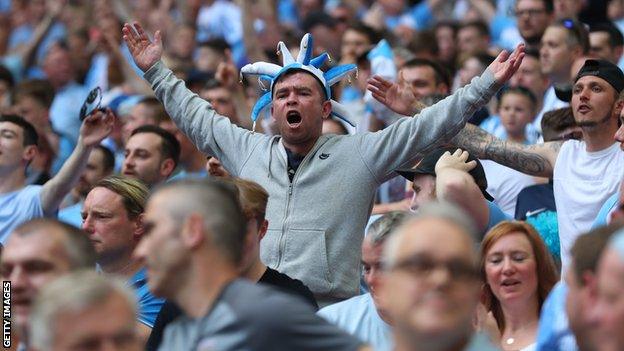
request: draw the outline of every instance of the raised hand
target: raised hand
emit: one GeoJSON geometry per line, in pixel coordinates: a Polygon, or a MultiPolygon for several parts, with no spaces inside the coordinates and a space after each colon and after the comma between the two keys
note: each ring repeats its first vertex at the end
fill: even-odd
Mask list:
{"type": "Polygon", "coordinates": [[[152,42],[139,24],[136,22],[132,25],[125,23],[122,29],[123,37],[124,41],[126,42],[135,62],[140,69],[145,72],[161,58],[163,50],[161,34],[159,30],[154,33],[154,41],[152,42]]]}
{"type": "Polygon", "coordinates": [[[469,156],[468,152],[458,149],[452,154],[447,151],[440,157],[435,166],[435,171],[437,175],[441,170],[445,168],[449,168],[456,169],[461,171],[468,172],[476,167],[476,161],[474,160],[467,162],[469,156]]]}
{"type": "Polygon", "coordinates": [[[397,84],[387,80],[379,76],[374,76],[367,81],[367,89],[371,92],[373,97],[391,110],[399,114],[409,116],[413,115],[419,112],[422,106],[418,101],[411,88],[405,84],[397,84]]]}
{"type": "Polygon", "coordinates": [[[106,137],[110,134],[113,128],[114,120],[114,115],[108,107],[105,112],[98,110],[95,111],[86,117],[80,129],[80,133],[79,142],[88,147],[94,146],[98,144],[106,137]]]}
{"type": "Polygon", "coordinates": [[[487,68],[493,73],[496,80],[499,84],[503,84],[508,81],[511,77],[518,69],[524,57],[525,45],[521,43],[517,46],[515,50],[510,54],[504,49],[491,64],[487,68]]]}

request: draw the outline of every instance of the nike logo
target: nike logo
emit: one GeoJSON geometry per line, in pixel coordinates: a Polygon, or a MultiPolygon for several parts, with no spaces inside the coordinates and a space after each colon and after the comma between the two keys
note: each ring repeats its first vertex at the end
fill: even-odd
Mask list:
{"type": "Polygon", "coordinates": [[[323,154],[319,155],[319,159],[325,160],[326,159],[330,156],[330,154],[322,153],[323,154]]]}
{"type": "Polygon", "coordinates": [[[525,216],[528,218],[528,217],[533,216],[546,210],[546,208],[545,207],[532,211],[527,211],[525,216]]]}

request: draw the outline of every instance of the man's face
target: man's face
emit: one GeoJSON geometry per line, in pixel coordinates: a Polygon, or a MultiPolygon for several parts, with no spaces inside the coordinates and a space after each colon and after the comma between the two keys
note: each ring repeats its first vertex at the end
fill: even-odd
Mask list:
{"type": "Polygon", "coordinates": [[[460,53],[471,54],[484,51],[487,51],[489,42],[487,37],[482,36],[476,28],[472,26],[462,28],[458,31],[457,38],[458,47],[460,53]]]}
{"type": "Polygon", "coordinates": [[[111,350],[138,351],[142,349],[137,335],[136,324],[136,318],[126,300],[117,293],[113,294],[103,303],[76,310],[61,312],[56,319],[53,327],[54,342],[50,350],[59,351],[80,351],[111,350]]]}
{"type": "Polygon", "coordinates": [[[379,288],[381,283],[382,269],[382,263],[383,245],[382,243],[378,244],[373,243],[371,239],[365,238],[362,245],[362,262],[364,279],[368,287],[376,307],[380,309],[379,292],[379,288]]]}
{"type": "Polygon", "coordinates": [[[122,174],[132,178],[138,179],[151,186],[163,181],[168,177],[173,170],[166,167],[165,161],[170,159],[163,160],[163,156],[161,152],[161,145],[162,141],[159,135],[152,133],[139,133],[132,136],[127,142],[125,148],[125,158],[122,167],[122,174]]]}
{"type": "Polygon", "coordinates": [[[309,144],[313,145],[321,134],[323,118],[327,118],[331,112],[331,103],[325,99],[324,94],[321,90],[320,85],[312,75],[304,72],[297,72],[286,77],[276,83],[274,87],[274,96],[271,111],[272,115],[276,122],[279,131],[287,145],[304,145],[309,144]]]}
{"type": "Polygon", "coordinates": [[[28,155],[29,149],[33,148],[34,146],[23,147],[23,128],[11,122],[0,122],[0,170],[11,171],[19,167],[23,167],[24,163],[33,157],[28,155]]]}
{"type": "Polygon", "coordinates": [[[576,18],[581,10],[582,6],[582,0],[553,0],[553,4],[555,16],[559,19],[572,18],[576,18]]]}
{"type": "Polygon", "coordinates": [[[542,45],[540,51],[540,62],[543,73],[551,78],[555,78],[567,80],[573,60],[577,56],[571,55],[570,48],[566,41],[567,37],[567,29],[557,26],[550,26],[545,31],[541,41],[542,45]]]}
{"type": "Polygon", "coordinates": [[[355,63],[355,60],[368,49],[370,48],[371,44],[367,36],[364,34],[352,29],[347,29],[343,35],[342,39],[341,54],[341,59],[345,62],[351,63],[355,63]]]}
{"type": "Polygon", "coordinates": [[[412,199],[410,205],[410,210],[414,212],[418,210],[419,207],[427,203],[436,199],[435,186],[435,182],[436,178],[434,176],[427,174],[415,174],[412,185],[413,193],[412,199]]]}
{"type": "Polygon", "coordinates": [[[401,79],[411,87],[413,92],[417,99],[432,95],[438,93],[446,93],[448,89],[444,83],[436,84],[435,71],[430,66],[418,66],[414,67],[407,67],[402,69],[400,75],[401,79]]]}
{"type": "Polygon", "coordinates": [[[609,40],[609,35],[607,32],[600,31],[596,32],[589,32],[590,50],[590,55],[607,60],[617,65],[619,58],[615,54],[613,49],[610,45],[609,40]]]}
{"type": "Polygon", "coordinates": [[[593,307],[596,303],[596,284],[595,277],[588,271],[584,277],[585,281],[581,282],[576,275],[573,262],[565,275],[565,280],[568,291],[566,295],[566,302],[565,306],[570,328],[578,339],[586,339],[589,337],[588,332],[591,331],[595,334],[597,330],[597,320],[591,316],[593,307]]]}
{"type": "Polygon", "coordinates": [[[90,154],[88,159],[87,164],[76,185],[76,189],[81,196],[86,196],[88,193],[97,182],[105,177],[110,173],[105,169],[104,160],[104,155],[101,150],[96,148],[90,154]]]}
{"type": "Polygon", "coordinates": [[[598,271],[598,301],[596,305],[596,313],[601,329],[605,333],[602,341],[606,347],[605,349],[614,350],[621,350],[624,345],[624,317],[624,261],[615,250],[610,248],[605,251],[600,261],[598,271]]]}
{"type": "Polygon", "coordinates": [[[439,53],[438,55],[440,59],[446,62],[450,62],[453,58],[456,50],[455,33],[452,27],[448,26],[441,26],[436,29],[435,34],[437,42],[439,49],[439,53]]]}
{"type": "Polygon", "coordinates": [[[463,86],[467,85],[473,78],[482,74],[486,67],[475,57],[471,57],[464,62],[461,67],[459,71],[460,85],[463,86]]]}
{"type": "Polygon", "coordinates": [[[233,102],[231,92],[226,89],[221,87],[211,89],[203,90],[201,93],[201,97],[208,101],[213,107],[216,112],[221,115],[228,117],[234,123],[238,123],[238,115],[236,111],[236,108],[233,102]]]}
{"type": "Polygon", "coordinates": [[[12,312],[14,320],[19,327],[27,327],[31,306],[34,299],[41,288],[56,278],[68,272],[71,268],[69,260],[63,247],[63,235],[53,230],[49,231],[40,229],[24,236],[17,234],[10,236],[3,251],[0,266],[3,281],[11,281],[12,312]]]}
{"type": "Polygon", "coordinates": [[[179,223],[171,217],[166,190],[153,196],[148,202],[145,213],[145,235],[135,250],[134,256],[142,260],[146,267],[149,287],[153,294],[161,297],[172,298],[180,286],[180,282],[189,265],[189,252],[183,243],[181,233],[183,229],[179,223]]]}
{"type": "Polygon", "coordinates": [[[85,200],[82,212],[83,223],[81,228],[87,233],[93,244],[99,261],[115,261],[116,259],[129,257],[139,239],[141,231],[141,226],[140,219],[130,219],[123,203],[122,197],[118,194],[108,189],[101,187],[95,187],[90,191],[85,200]]]}
{"type": "Polygon", "coordinates": [[[530,90],[539,101],[542,98],[547,87],[548,82],[547,77],[542,74],[540,63],[539,59],[529,56],[525,56],[517,72],[510,78],[510,86],[515,87],[521,86],[530,90]]]}
{"type": "Polygon", "coordinates": [[[139,103],[133,107],[128,115],[124,117],[124,121],[122,129],[122,136],[124,141],[126,141],[130,138],[131,134],[135,129],[145,125],[151,125],[155,123],[147,107],[143,103],[139,103]]]}
{"type": "Polygon", "coordinates": [[[56,47],[52,47],[46,56],[43,65],[43,69],[47,77],[55,88],[64,86],[72,80],[74,79],[74,72],[70,55],[67,50],[56,47]]]}
{"type": "Polygon", "coordinates": [[[455,344],[458,339],[470,333],[472,316],[478,303],[480,284],[476,272],[476,259],[472,243],[467,233],[459,227],[444,220],[436,219],[422,219],[406,225],[403,232],[395,234],[400,236],[393,266],[385,275],[381,291],[384,304],[397,330],[435,342],[455,344]]]}
{"type": "Polygon", "coordinates": [[[544,5],[544,1],[540,0],[518,0],[516,3],[516,12],[517,24],[520,34],[525,41],[532,43],[538,43],[545,30],[552,20],[552,16],[547,13],[544,5]]]}
{"type": "Polygon", "coordinates": [[[21,116],[30,123],[34,125],[39,125],[43,126],[49,123],[49,117],[48,110],[41,104],[36,100],[30,96],[21,96],[17,102],[16,106],[17,114],[21,116]]]}
{"type": "Polygon", "coordinates": [[[613,120],[619,115],[620,111],[615,108],[616,96],[615,89],[603,79],[595,76],[582,76],[573,86],[571,105],[574,117],[577,124],[581,127],[593,127],[601,125],[608,121],[613,120]]]}

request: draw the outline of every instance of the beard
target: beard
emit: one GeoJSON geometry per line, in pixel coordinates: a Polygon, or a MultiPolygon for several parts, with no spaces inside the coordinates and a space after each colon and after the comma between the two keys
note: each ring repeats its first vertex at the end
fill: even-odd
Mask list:
{"type": "Polygon", "coordinates": [[[592,128],[597,127],[606,123],[610,121],[612,117],[611,113],[608,113],[607,115],[598,121],[577,121],[577,125],[582,128],[592,128]]]}

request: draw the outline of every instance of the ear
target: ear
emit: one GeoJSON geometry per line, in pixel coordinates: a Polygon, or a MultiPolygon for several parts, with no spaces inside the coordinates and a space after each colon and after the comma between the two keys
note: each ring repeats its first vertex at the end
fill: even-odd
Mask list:
{"type": "Polygon", "coordinates": [[[258,242],[260,242],[266,234],[268,227],[269,222],[265,219],[260,227],[258,231],[258,242]]]}
{"type": "Polygon", "coordinates": [[[327,100],[323,102],[322,107],[322,118],[325,119],[329,118],[330,115],[332,111],[332,108],[330,100],[327,100]]]}
{"type": "Polygon", "coordinates": [[[23,160],[28,164],[35,158],[38,152],[38,147],[34,145],[29,145],[24,148],[24,150],[22,156],[23,160]]]}
{"type": "Polygon", "coordinates": [[[141,238],[145,231],[144,224],[144,214],[142,213],[134,220],[135,222],[135,228],[133,234],[133,238],[138,242],[141,238]]]}
{"type": "Polygon", "coordinates": [[[202,216],[196,213],[191,213],[184,221],[181,232],[182,241],[185,246],[191,248],[195,248],[201,245],[204,241],[209,240],[207,235],[204,233],[206,230],[202,216]]]}
{"type": "Polygon", "coordinates": [[[175,164],[173,160],[174,159],[168,158],[161,163],[160,170],[161,175],[164,176],[168,177],[172,174],[175,169],[175,164]]]}

